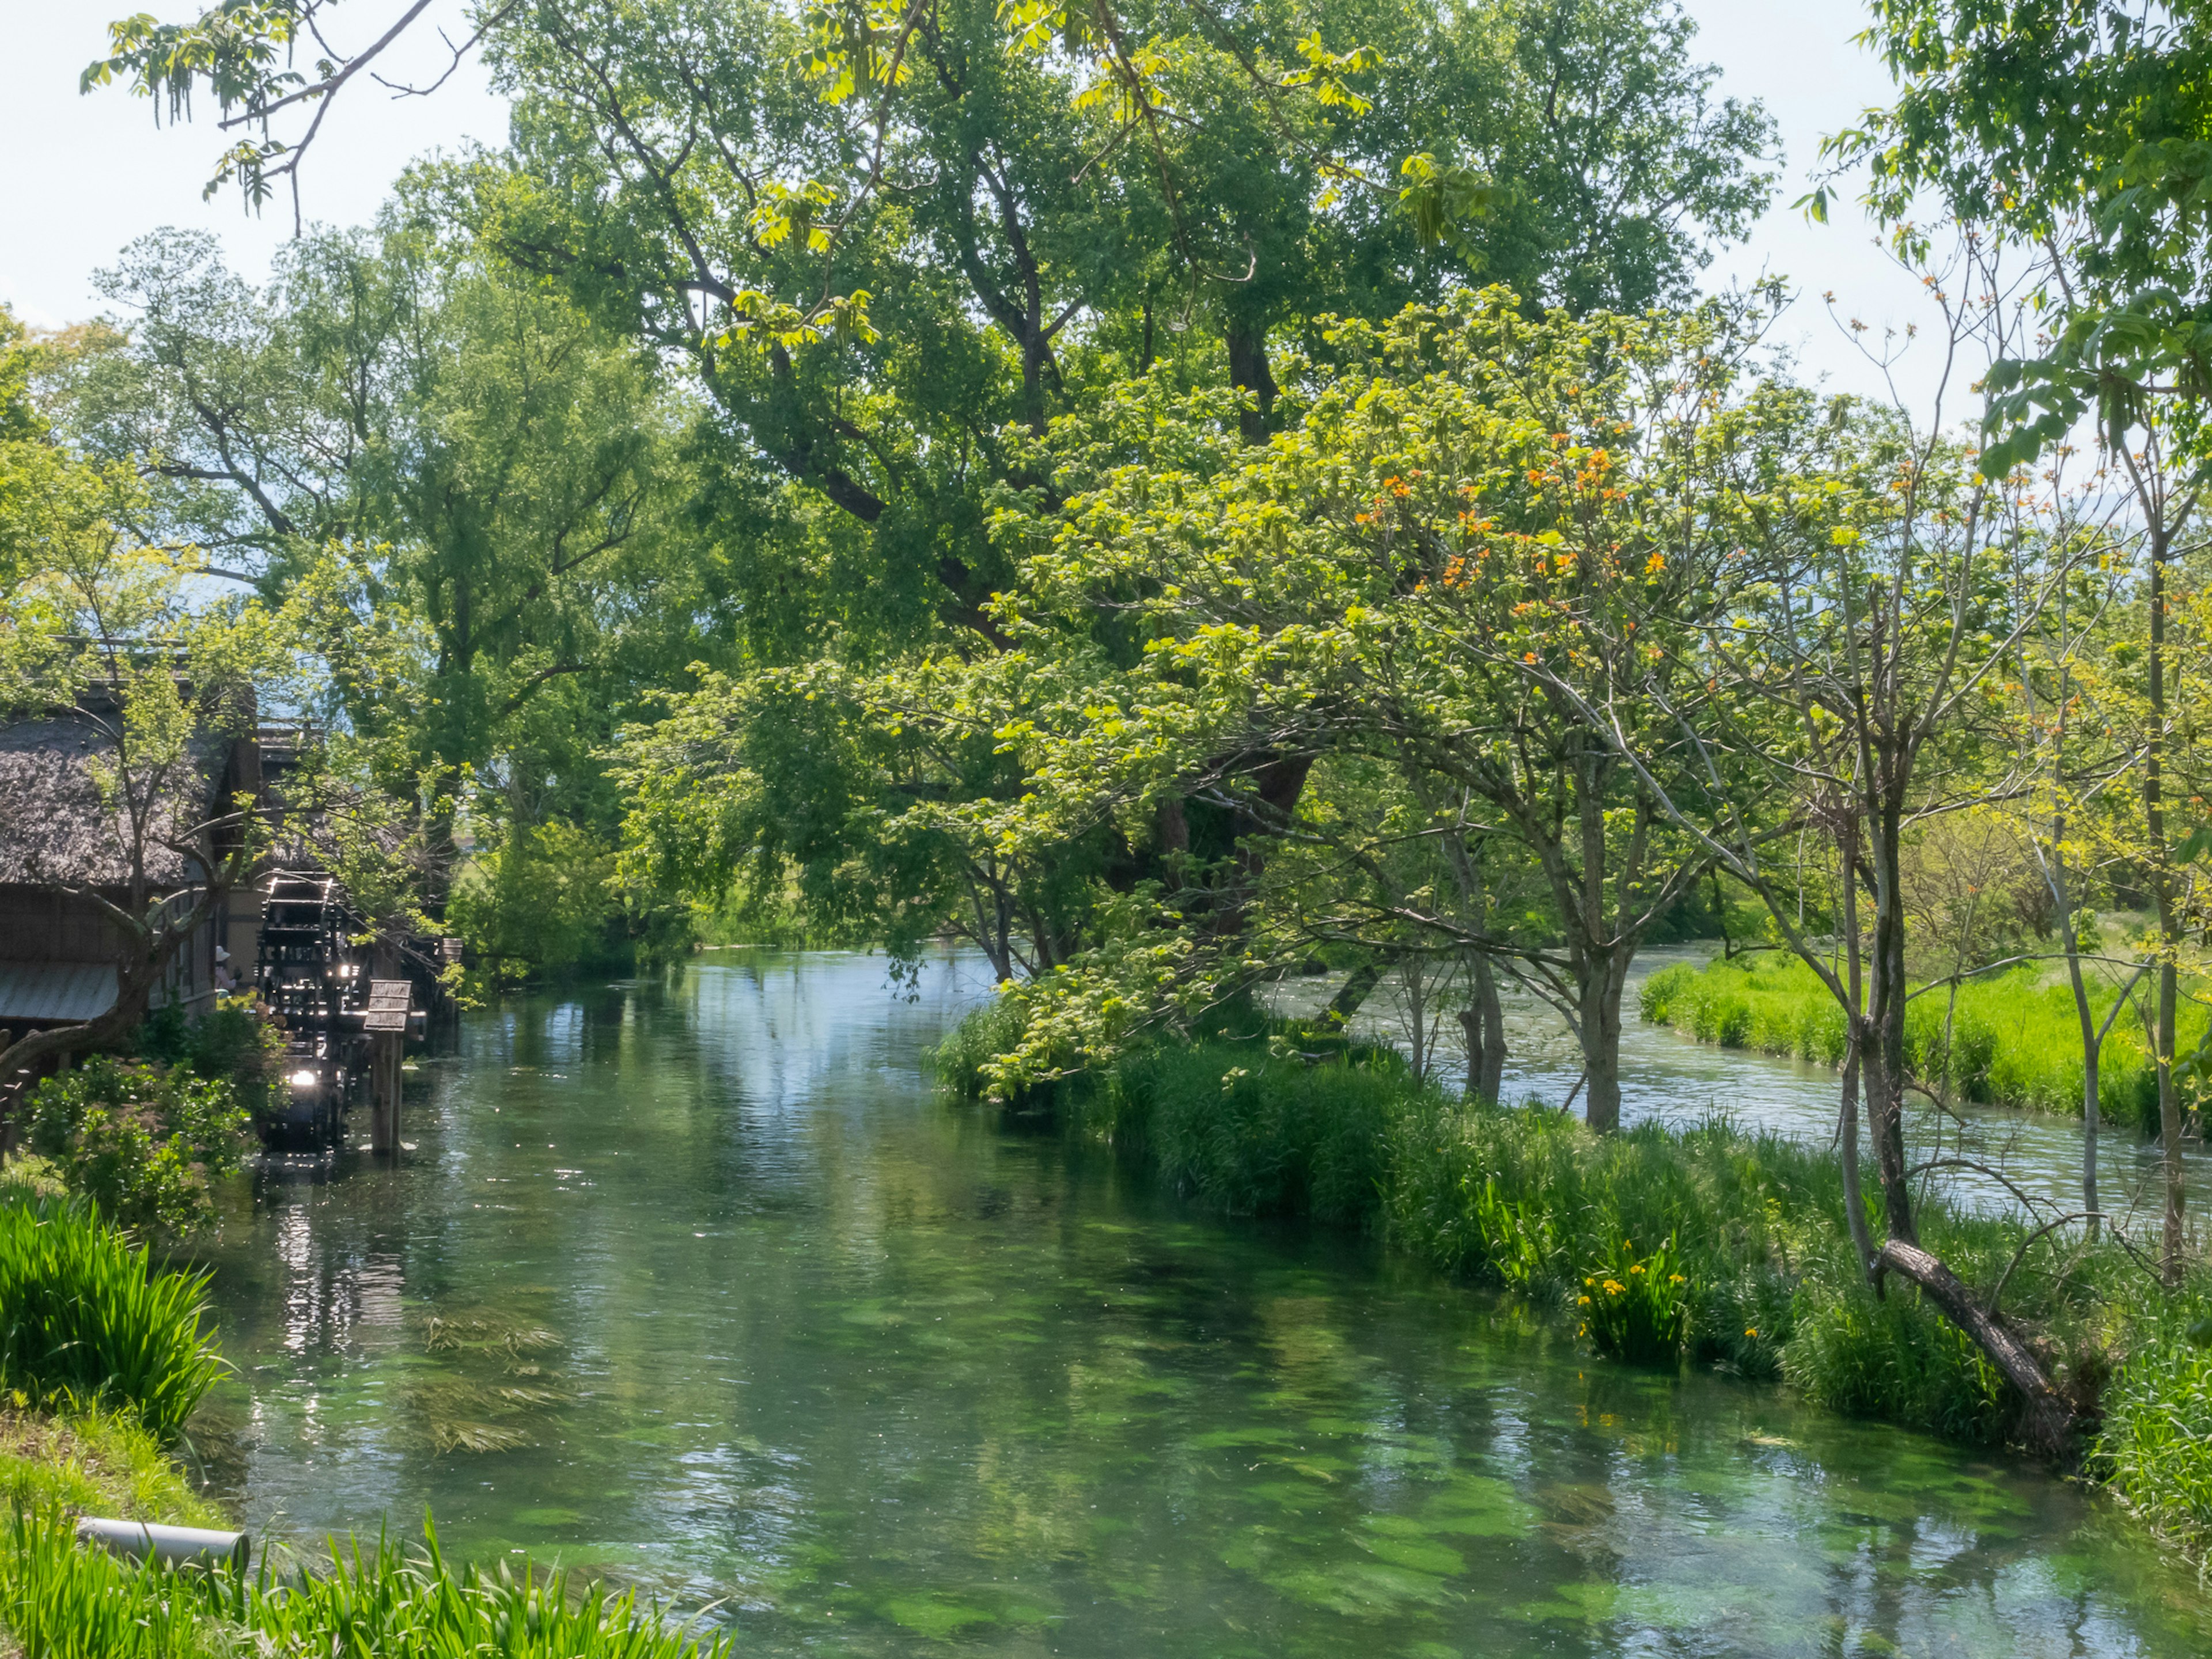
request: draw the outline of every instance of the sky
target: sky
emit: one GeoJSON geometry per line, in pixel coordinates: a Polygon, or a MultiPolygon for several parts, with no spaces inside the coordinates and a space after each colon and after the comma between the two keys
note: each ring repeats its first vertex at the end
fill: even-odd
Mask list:
{"type": "MultiPolygon", "coordinates": [[[[104,50],[106,20],[127,8],[100,0],[0,0],[9,48],[0,64],[0,147],[13,156],[0,240],[0,297],[31,324],[49,328],[95,315],[103,308],[93,277],[131,239],[166,224],[207,229],[222,237],[233,268],[258,277],[292,228],[289,201],[273,203],[258,219],[244,211],[234,190],[203,202],[200,191],[222,143],[209,109],[193,125],[155,127],[153,106],[118,85],[79,95],[78,73],[104,50]]],[[[1801,368],[1836,389],[1883,396],[1887,384],[1847,341],[1820,296],[1832,290],[1838,312],[1871,324],[1870,337],[1929,315],[1917,282],[1896,269],[1848,201],[1826,226],[1808,225],[1790,204],[1807,191],[1822,136],[1855,124],[1864,107],[1886,101],[1890,84],[1878,64],[1850,39],[1865,24],[1861,0],[1687,0],[1686,9],[1700,27],[1697,52],[1721,68],[1723,93],[1764,101],[1778,121],[1786,163],[1775,201],[1746,245],[1723,250],[1706,276],[1713,286],[1777,272],[1791,279],[1802,295],[1775,337],[1797,351],[1801,368]]],[[[393,99],[376,85],[357,82],[334,104],[302,179],[307,218],[346,224],[368,220],[408,161],[430,149],[504,139],[506,112],[472,59],[432,97],[393,99]]],[[[428,79],[449,61],[434,33],[420,22],[379,67],[393,79],[428,79]]],[[[1924,350],[1898,370],[1895,383],[1923,413],[1936,374],[1924,350]]],[[[463,37],[464,0],[436,0],[425,19],[463,37]]],[[[338,12],[356,14],[364,35],[389,9],[360,3],[338,12]]],[[[164,0],[158,15],[182,18],[186,8],[164,0]]]]}

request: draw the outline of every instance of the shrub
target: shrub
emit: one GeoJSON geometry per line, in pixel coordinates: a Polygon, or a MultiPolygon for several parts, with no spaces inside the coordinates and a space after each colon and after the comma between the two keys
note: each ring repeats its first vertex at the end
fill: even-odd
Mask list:
{"type": "Polygon", "coordinates": [[[181,1006],[173,1003],[152,1012],[131,1041],[131,1054],[163,1069],[181,1066],[205,1079],[228,1081],[237,1091],[240,1103],[253,1111],[263,1108],[271,1083],[280,1072],[285,1037],[274,1022],[258,1012],[255,996],[249,993],[218,997],[212,1010],[197,1019],[188,1019],[181,1006]]]}
{"type": "Polygon", "coordinates": [[[111,1222],[121,1226],[160,1228],[179,1235],[203,1230],[215,1216],[210,1181],[239,1170],[248,1148],[250,1120],[228,1082],[203,1079],[179,1069],[133,1065],[103,1055],[77,1071],[41,1080],[29,1101],[29,1141],[33,1150],[51,1162],[66,1188],[91,1200],[111,1222]]]}
{"type": "Polygon", "coordinates": [[[959,1097],[974,1102],[985,1097],[984,1067],[999,1054],[1011,1051],[1020,1040],[1026,1023],[1026,1011],[1018,999],[1000,994],[973,1010],[950,1030],[930,1055],[932,1069],[941,1084],[959,1097]]]}
{"type": "Polygon", "coordinates": [[[160,1439],[173,1437],[222,1368],[208,1332],[207,1274],[156,1271],[146,1246],[134,1246],[80,1202],[16,1199],[0,1202],[0,1382],[31,1396],[86,1409],[131,1410],[160,1439]]]}

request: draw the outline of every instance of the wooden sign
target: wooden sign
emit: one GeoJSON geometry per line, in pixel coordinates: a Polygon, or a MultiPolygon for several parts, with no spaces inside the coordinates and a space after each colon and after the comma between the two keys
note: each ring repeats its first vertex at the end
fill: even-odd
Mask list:
{"type": "Polygon", "coordinates": [[[370,982],[369,1006],[373,1009],[395,1006],[404,1010],[409,1006],[411,1000],[411,982],[404,979],[373,979],[370,982]]]}
{"type": "Polygon", "coordinates": [[[386,1032],[404,1033],[407,1028],[410,1011],[403,1005],[372,1006],[364,1017],[364,1030],[372,1033],[386,1032]]]}

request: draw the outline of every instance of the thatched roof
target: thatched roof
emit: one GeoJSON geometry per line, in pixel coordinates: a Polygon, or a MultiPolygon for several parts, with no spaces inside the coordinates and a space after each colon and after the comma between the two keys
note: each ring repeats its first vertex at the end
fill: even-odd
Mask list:
{"type": "MultiPolygon", "coordinates": [[[[0,884],[123,886],[131,879],[132,836],[129,815],[121,806],[104,807],[90,765],[95,757],[112,752],[113,740],[97,722],[78,714],[65,713],[0,725],[0,884]]],[[[203,821],[216,800],[228,744],[220,738],[196,743],[190,764],[178,768],[172,788],[155,805],[156,817],[145,848],[146,874],[157,888],[181,887],[191,878],[186,860],[161,842],[203,821]]]]}

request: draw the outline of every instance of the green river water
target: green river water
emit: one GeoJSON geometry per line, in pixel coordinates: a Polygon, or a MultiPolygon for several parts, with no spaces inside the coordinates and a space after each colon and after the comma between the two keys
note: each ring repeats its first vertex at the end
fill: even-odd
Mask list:
{"type": "Polygon", "coordinates": [[[298,1540],[435,1521],[449,1553],[484,1560],[518,1551],[605,1571],[738,1628],[747,1653],[1076,1655],[2192,1655],[2212,1650],[2212,1602],[2094,1494],[2008,1461],[1802,1409],[1784,1392],[1704,1375],[1652,1376],[1590,1361],[1553,1321],[1413,1269],[1359,1241],[1206,1219],[1059,1137],[933,1100],[921,1053],[987,987],[957,962],[932,964],[910,994],[891,990],[880,957],[745,952],[670,980],[522,999],[465,1022],[459,1054],[411,1077],[404,1159],[271,1167],[215,1255],[224,1348],[240,1369],[196,1425],[202,1448],[256,1528],[298,1540]]]}

